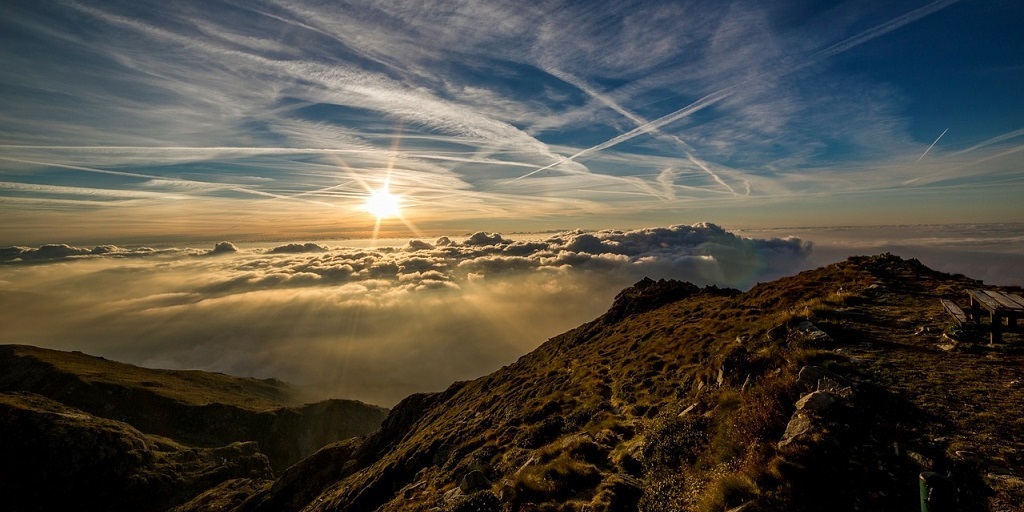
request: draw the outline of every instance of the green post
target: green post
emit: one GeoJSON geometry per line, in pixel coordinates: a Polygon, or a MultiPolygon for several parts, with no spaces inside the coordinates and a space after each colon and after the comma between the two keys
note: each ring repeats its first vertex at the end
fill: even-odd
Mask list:
{"type": "Polygon", "coordinates": [[[919,477],[920,499],[921,512],[941,512],[954,511],[956,499],[954,486],[948,477],[939,473],[929,471],[920,473],[919,477]]]}

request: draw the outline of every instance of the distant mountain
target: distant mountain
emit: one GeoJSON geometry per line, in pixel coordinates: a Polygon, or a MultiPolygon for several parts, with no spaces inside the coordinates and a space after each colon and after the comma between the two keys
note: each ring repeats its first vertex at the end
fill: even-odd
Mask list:
{"type": "MultiPolygon", "coordinates": [[[[757,286],[746,292],[647,279],[620,293],[607,314],[552,339],[514,363],[478,380],[456,383],[444,392],[412,395],[396,406],[373,434],[330,443],[273,478],[251,464],[228,465],[233,475],[175,502],[174,511],[434,511],[455,512],[558,511],[902,511],[919,509],[922,474],[932,510],[1018,510],[1024,491],[1024,336],[1007,334],[1003,345],[989,346],[983,333],[960,329],[944,314],[940,297],[964,303],[964,289],[982,283],[936,272],[915,261],[886,254],[850,260],[757,286]]],[[[4,413],[0,418],[38,416],[85,425],[104,448],[105,458],[93,465],[115,478],[149,481],[158,473],[176,498],[201,488],[190,466],[169,473],[155,462],[185,459],[181,448],[146,440],[146,435],[73,411],[33,395],[10,393],[3,399],[16,414],[4,413]]],[[[59,428],[18,420],[15,438],[40,438],[50,457],[36,462],[35,470],[63,461],[52,444],[62,439],[59,428]]],[[[278,384],[248,380],[272,403],[278,384]]],[[[245,444],[229,446],[240,457],[259,457],[245,444]]],[[[1,462],[0,478],[8,478],[13,464],[1,462]]],[[[113,408],[128,415],[128,403],[113,408]]]]}
{"type": "Polygon", "coordinates": [[[126,423],[97,417],[33,393],[21,392],[0,392],[0,498],[0,508],[9,511],[40,511],[67,510],[90,511],[163,511],[221,482],[237,478],[266,479],[274,477],[267,457],[260,453],[255,443],[234,443],[220,448],[191,448],[162,437],[143,433],[126,423]]]}
{"type": "MultiPolygon", "coordinates": [[[[124,433],[124,438],[167,438],[160,441],[146,441],[147,449],[132,447],[145,461],[153,458],[147,453],[173,446],[187,462],[195,454],[218,454],[238,448],[253,459],[262,459],[265,470],[254,474],[267,479],[329,443],[366,434],[377,429],[389,411],[352,400],[331,400],[298,406],[298,394],[285,383],[272,379],[261,380],[200,371],[152,370],[75,352],[65,352],[20,345],[0,345],[0,386],[6,415],[20,417],[34,411],[36,420],[52,425],[34,440],[21,424],[5,424],[0,439],[21,439],[25,447],[37,442],[51,449],[53,430],[71,429],[75,436],[95,436],[94,426],[104,431],[124,433]],[[73,417],[84,420],[68,423],[65,419],[73,417]]],[[[0,462],[0,474],[21,472],[22,462],[28,451],[20,451],[0,462]]],[[[179,461],[162,473],[187,472],[203,466],[179,461]]],[[[241,474],[219,469],[213,473],[224,476],[214,481],[200,480],[210,485],[241,474]]],[[[50,454],[42,458],[71,456],[89,458],[91,451],[50,454]]],[[[121,435],[103,434],[99,438],[113,442],[121,435]]],[[[73,464],[62,469],[68,475],[78,474],[73,464]]],[[[145,465],[135,468],[143,474],[154,468],[145,465]]],[[[78,477],[91,477],[83,465],[78,477]]],[[[140,510],[137,503],[120,510],[140,510]]]]}

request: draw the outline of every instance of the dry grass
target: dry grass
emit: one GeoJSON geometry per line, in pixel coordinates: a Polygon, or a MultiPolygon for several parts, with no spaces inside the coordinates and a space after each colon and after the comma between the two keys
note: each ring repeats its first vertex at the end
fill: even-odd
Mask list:
{"type": "Polygon", "coordinates": [[[838,510],[904,511],[916,507],[917,475],[924,467],[960,472],[967,512],[1021,502],[1010,478],[986,485],[985,474],[1016,476],[1024,467],[1024,355],[1011,347],[1023,340],[1009,336],[1007,347],[988,348],[970,343],[961,351],[946,352],[935,348],[948,321],[936,299],[961,294],[969,280],[936,274],[911,262],[884,256],[856,259],[757,286],[745,293],[708,290],[626,316],[601,318],[552,339],[514,363],[486,377],[457,385],[396,415],[391,437],[368,449],[350,477],[325,489],[319,508],[386,511],[445,509],[445,496],[470,468],[486,472],[506,510],[582,510],[612,503],[612,483],[631,477],[643,482],[638,510],[696,512],[724,510],[752,501],[751,510],[811,510],[825,499],[838,510]],[[776,447],[801,393],[794,381],[805,364],[821,365],[857,382],[850,402],[839,409],[836,423],[810,437],[807,444],[791,450],[776,447]],[[835,339],[831,347],[814,346],[796,328],[808,319],[835,339]],[[965,449],[984,462],[973,468],[955,458],[965,449]]]}

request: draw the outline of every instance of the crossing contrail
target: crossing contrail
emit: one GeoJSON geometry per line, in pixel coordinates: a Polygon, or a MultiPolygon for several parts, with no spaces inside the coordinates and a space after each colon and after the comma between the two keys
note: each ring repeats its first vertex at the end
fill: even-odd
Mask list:
{"type": "MultiPolygon", "coordinates": [[[[637,127],[646,126],[650,127],[650,121],[624,108],[609,96],[598,91],[583,80],[575,76],[556,69],[545,69],[551,74],[573,85],[621,115],[634,122],[637,127]]],[[[648,130],[656,137],[668,140],[681,148],[688,160],[706,173],[717,183],[734,195],[738,195],[734,188],[727,183],[716,173],[710,167],[707,163],[696,156],[694,148],[676,135],[660,131],[655,127],[648,130]]]]}
{"type": "Polygon", "coordinates": [[[565,157],[551,164],[534,170],[511,181],[518,181],[565,163],[574,161],[579,157],[623,143],[640,135],[650,133],[662,127],[713,105],[736,94],[741,87],[755,81],[777,79],[849,50],[952,5],[959,0],[939,0],[909,12],[843,40],[817,52],[802,61],[781,66],[779,70],[763,74],[731,85],[706,95],[694,102],[680,109],[642,125],[598,145],[581,150],[571,156],[565,157]]]}
{"type": "Polygon", "coordinates": [[[941,138],[945,135],[949,128],[947,128],[941,133],[916,161],[915,164],[920,162],[936,144],[941,138]]]}

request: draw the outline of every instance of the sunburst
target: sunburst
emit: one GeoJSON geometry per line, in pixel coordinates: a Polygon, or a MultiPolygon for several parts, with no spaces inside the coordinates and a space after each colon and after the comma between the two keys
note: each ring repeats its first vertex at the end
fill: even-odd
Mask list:
{"type": "Polygon", "coordinates": [[[385,183],[381,189],[371,190],[367,199],[364,205],[364,209],[368,212],[376,216],[378,222],[385,219],[401,217],[402,196],[391,193],[389,188],[389,184],[385,183]]]}

